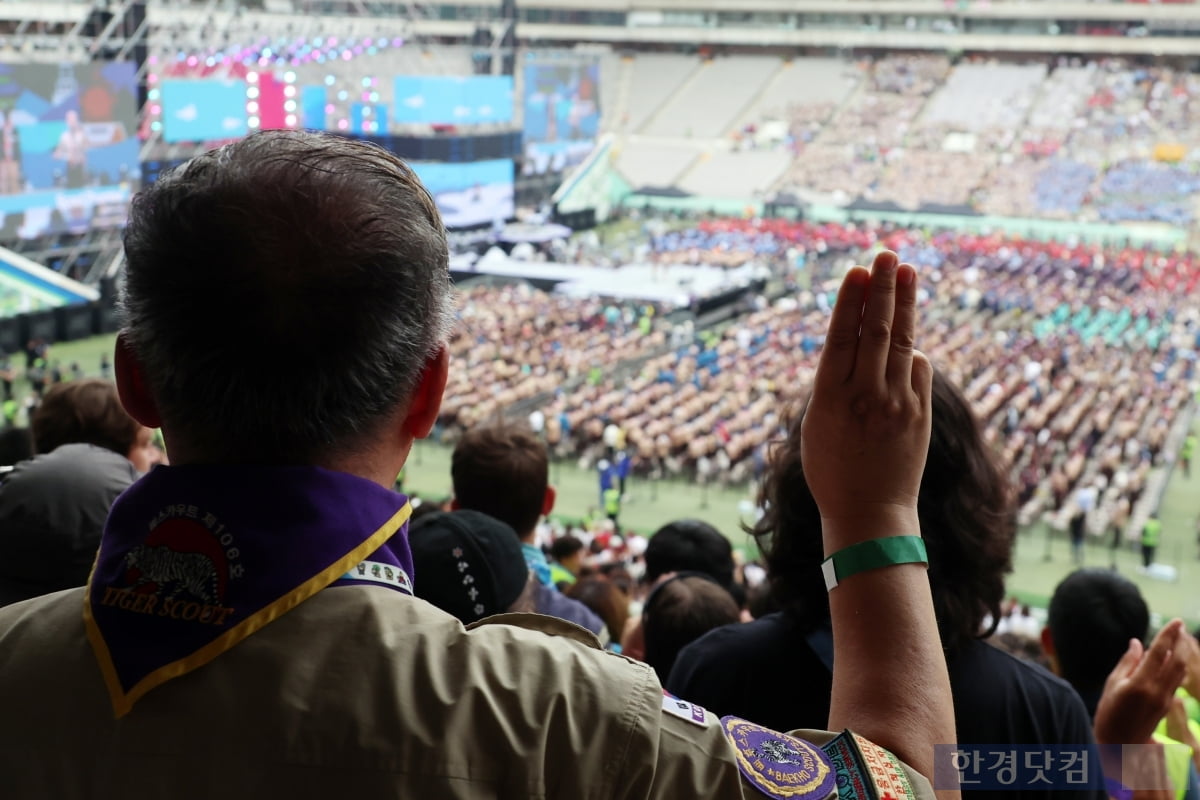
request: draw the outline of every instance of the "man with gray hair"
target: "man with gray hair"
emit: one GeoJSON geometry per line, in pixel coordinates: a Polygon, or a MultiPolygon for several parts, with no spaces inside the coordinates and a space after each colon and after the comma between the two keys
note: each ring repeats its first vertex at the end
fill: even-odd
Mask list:
{"type": "MultiPolygon", "coordinates": [[[[572,626],[536,615],[502,615],[469,627],[415,597],[407,498],[390,490],[415,440],[430,434],[449,370],[446,342],[452,318],[446,237],[433,201],[406,164],[375,146],[321,134],[270,130],[206,154],[165,175],[135,198],[126,234],[125,326],[117,343],[115,366],[122,403],[139,423],[162,429],[172,464],[152,470],[114,502],[88,586],[0,608],[0,767],[5,797],[327,798],[684,797],[831,796],[840,780],[864,781],[900,800],[931,794],[925,778],[865,738],[810,731],[796,739],[665,696],[651,668],[604,652],[572,626]]],[[[914,503],[929,435],[929,365],[912,351],[915,274],[888,253],[870,276],[861,267],[847,279],[808,416],[828,436],[809,472],[826,475],[816,501],[836,516],[824,528],[831,551],[917,528],[914,503]],[[894,325],[897,340],[862,337],[894,325]]],[[[830,724],[869,736],[926,775],[932,774],[934,744],[954,742],[949,690],[923,564],[908,557],[840,578],[830,603],[837,654],[830,724]]],[[[450,577],[472,594],[470,554],[463,550],[450,577]]]]}

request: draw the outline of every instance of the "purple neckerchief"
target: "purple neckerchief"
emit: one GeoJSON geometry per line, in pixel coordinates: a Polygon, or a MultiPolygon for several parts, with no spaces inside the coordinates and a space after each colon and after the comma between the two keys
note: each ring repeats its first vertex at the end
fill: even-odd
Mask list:
{"type": "Polygon", "coordinates": [[[407,539],[407,525],[411,510],[406,497],[359,477],[312,467],[179,466],[156,468],[121,495],[112,506],[86,593],[84,616],[88,635],[119,717],[128,712],[139,697],[164,682],[203,665],[333,583],[380,584],[411,594],[412,559],[407,539]]]}

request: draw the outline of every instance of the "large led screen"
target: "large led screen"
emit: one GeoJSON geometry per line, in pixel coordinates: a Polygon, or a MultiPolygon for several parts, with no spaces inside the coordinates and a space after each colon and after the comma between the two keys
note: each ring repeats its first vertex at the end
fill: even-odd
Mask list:
{"type": "Polygon", "coordinates": [[[0,238],[17,236],[31,238],[51,233],[82,232],[89,228],[124,224],[130,199],[139,182],[139,145],[136,136],[136,85],[134,64],[126,62],[76,64],[0,64],[0,215],[0,238]]]}
{"type": "Polygon", "coordinates": [[[599,67],[598,62],[562,61],[534,61],[526,64],[524,72],[524,134],[527,171],[557,171],[577,164],[584,160],[593,147],[599,130],[600,112],[598,99],[599,67]]]}
{"type": "Polygon", "coordinates": [[[513,162],[509,160],[489,160],[464,163],[433,163],[409,162],[411,166],[435,199],[446,226],[450,228],[476,227],[510,219],[515,215],[513,172],[513,162]]]}
{"type": "Polygon", "coordinates": [[[247,98],[247,82],[239,80],[184,79],[166,79],[161,83],[163,139],[171,143],[187,141],[203,142],[245,137],[248,133],[247,98]]]}
{"type": "Polygon", "coordinates": [[[392,120],[396,124],[417,123],[451,125],[485,124],[511,121],[513,117],[513,80],[511,76],[478,76],[460,77],[438,76],[397,76],[394,82],[394,105],[392,120]]]}

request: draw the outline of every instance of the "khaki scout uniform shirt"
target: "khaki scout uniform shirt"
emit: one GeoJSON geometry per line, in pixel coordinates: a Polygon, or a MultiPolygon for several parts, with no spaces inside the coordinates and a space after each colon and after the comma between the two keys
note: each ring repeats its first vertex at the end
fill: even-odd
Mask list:
{"type": "MultiPolygon", "coordinates": [[[[116,719],[82,623],[83,589],[71,590],[0,609],[0,794],[5,800],[177,798],[323,798],[621,798],[764,797],[740,777],[732,750],[712,713],[704,726],[664,713],[662,689],[650,667],[596,649],[583,630],[545,617],[506,614],[558,635],[507,624],[482,624],[470,630],[424,601],[382,588],[351,586],[328,588],[209,663],[146,694],[126,717],[116,719]]],[[[928,783],[909,769],[915,790],[931,797],[928,783]]]]}

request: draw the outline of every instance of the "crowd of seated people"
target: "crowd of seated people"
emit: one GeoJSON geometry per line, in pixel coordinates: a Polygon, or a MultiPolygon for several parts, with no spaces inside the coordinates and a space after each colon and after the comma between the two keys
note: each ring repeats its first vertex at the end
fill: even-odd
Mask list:
{"type": "MultiPolygon", "coordinates": [[[[887,245],[930,272],[922,293],[932,359],[957,381],[987,426],[987,434],[1017,477],[1025,522],[1045,516],[1060,526],[1077,513],[1079,490],[1096,490],[1099,503],[1085,508],[1092,533],[1100,534],[1135,505],[1145,489],[1150,467],[1163,458],[1168,432],[1189,398],[1188,384],[1194,376],[1197,320],[1191,312],[1174,310],[1174,295],[1200,281],[1200,264],[1192,256],[952,233],[933,234],[873,227],[726,220],[704,223],[678,241],[718,240],[764,251],[821,252],[824,258],[855,258],[872,246],[887,245]]],[[[641,472],[740,483],[760,473],[768,444],[778,437],[787,411],[801,398],[793,387],[804,385],[819,346],[829,297],[819,284],[814,290],[760,306],[718,331],[702,331],[656,355],[647,347],[637,365],[557,392],[544,410],[558,454],[601,458],[605,428],[617,425],[641,472]]]]}
{"type": "Polygon", "coordinates": [[[666,231],[651,238],[650,245],[653,262],[659,264],[709,265],[731,268],[740,267],[752,262],[771,262],[785,253],[789,243],[768,230],[758,232],[741,230],[727,232],[717,227],[705,226],[666,231]]]}
{"type": "Polygon", "coordinates": [[[820,134],[809,144],[797,144],[797,159],[785,182],[788,186],[819,193],[840,195],[852,199],[865,193],[876,181],[891,155],[903,146],[907,134],[928,97],[944,80],[950,69],[949,60],[939,56],[908,55],[885,57],[873,63],[865,61],[858,66],[868,77],[866,83],[825,124],[820,134]]]}
{"type": "Polygon", "coordinates": [[[455,428],[468,427],[495,417],[516,403],[544,392],[552,392],[567,381],[664,343],[664,336],[641,321],[652,319],[654,308],[613,305],[596,300],[580,300],[553,296],[524,285],[469,288],[460,296],[460,321],[449,346],[455,364],[447,400],[439,417],[443,425],[455,428]]]}
{"type": "Polygon", "coordinates": [[[970,58],[954,65],[944,56],[891,55],[857,65],[867,79],[835,109],[797,109],[797,120],[805,135],[790,142],[797,157],[779,188],[833,198],[834,202],[890,202],[909,209],[936,206],[970,207],[991,215],[1105,221],[1152,221],[1184,225],[1193,218],[1193,203],[1200,186],[1191,153],[1197,145],[1200,82],[1192,73],[1163,66],[1147,67],[1114,57],[1089,61],[1064,57],[1047,66],[995,63],[970,58]],[[976,98],[987,96],[987,106],[975,107],[976,98]]]}
{"type": "MultiPolygon", "coordinates": [[[[127,235],[126,329],[116,345],[116,387],[103,380],[85,387],[104,424],[77,426],[78,413],[34,420],[37,446],[94,447],[133,481],[111,504],[86,583],[3,606],[0,630],[0,773],[13,797],[89,797],[113,782],[149,795],[256,797],[267,784],[294,797],[329,797],[352,780],[361,796],[795,797],[791,784],[822,782],[810,795],[831,798],[839,781],[871,796],[955,800],[972,789],[935,772],[949,748],[1061,747],[1094,764],[1073,786],[1081,796],[1150,799],[1142,787],[1165,775],[1185,797],[1197,746],[1175,692],[1196,698],[1200,651],[1176,619],[1153,632],[1143,602],[1118,629],[1080,636],[1058,625],[1054,603],[1043,643],[1057,677],[982,643],[999,617],[1017,521],[1005,463],[989,446],[977,364],[954,362],[964,328],[986,341],[1049,321],[1042,343],[1069,325],[1078,342],[1146,355],[1149,328],[1109,343],[1084,312],[1125,292],[1135,318],[1161,322],[1158,351],[1184,339],[1162,307],[1164,265],[1134,272],[1117,263],[1067,282],[1073,248],[979,237],[940,242],[915,232],[875,230],[875,242],[899,246],[920,269],[887,251],[788,304],[768,306],[693,346],[695,386],[737,370],[724,356],[769,354],[771,391],[808,400],[768,457],[757,533],[765,564],[739,565],[728,538],[703,520],[675,520],[646,539],[623,539],[604,522],[538,547],[537,524],[555,505],[546,449],[534,434],[460,439],[449,474],[455,493],[446,508],[418,508],[390,486],[418,440],[432,434],[446,387],[453,308],[444,234],[435,206],[404,165],[381,148],[311,133],[267,130],[159,180],[137,200],[127,235]],[[542,588],[591,609],[617,658],[590,631],[536,610],[542,588]],[[163,428],[173,465],[151,465],[151,426],[163,428]],[[1170,757],[1141,761],[1096,745],[1139,745],[1170,757]],[[277,369],[244,343],[304,356],[277,369]],[[232,311],[214,328],[210,309],[224,299],[232,311]],[[272,315],[255,316],[262,296],[276,298],[272,315]],[[1165,719],[1172,749],[1153,744],[1165,719]],[[509,522],[480,509],[514,511],[509,522]]],[[[1061,439],[1072,431],[1071,365],[1087,354],[1061,346],[1046,375],[1020,364],[1034,415],[1057,392],[1067,399],[1039,423],[1061,439]]],[[[573,314],[572,335],[636,328],[637,317],[600,305],[558,308],[554,299],[529,293],[534,311],[513,334],[543,346],[546,317],[573,314]]],[[[1110,590],[1087,579],[1055,592],[1070,623],[1110,590]]],[[[25,567],[37,530],[22,534],[9,560],[25,567]]],[[[494,298],[515,303],[524,289],[494,298]]]]}
{"type": "MultiPolygon", "coordinates": [[[[672,521],[647,539],[631,531],[617,532],[608,520],[543,520],[532,539],[551,561],[554,589],[584,603],[605,621],[605,647],[651,665],[668,691],[719,714],[730,714],[778,726],[798,718],[817,726],[829,713],[832,656],[821,567],[820,521],[816,505],[805,495],[795,423],[786,445],[773,450],[761,499],[769,510],[755,528],[766,559],[745,564],[720,532],[700,520],[672,521]],[[764,682],[777,688],[773,693],[759,691],[764,682]]],[[[919,506],[930,560],[930,581],[951,677],[959,741],[1145,743],[1152,739],[1167,749],[1197,745],[1185,717],[1196,701],[1178,711],[1150,713],[1146,724],[1106,709],[1099,698],[1114,690],[1104,682],[1121,652],[1087,670],[1091,683],[1081,682],[1080,636],[1066,636],[1051,617],[1051,627],[1004,596],[1004,576],[1011,568],[1018,508],[1001,461],[973,414],[972,405],[946,375],[938,373],[934,382],[934,428],[919,506]]],[[[421,594],[467,622],[476,621],[480,609],[517,608],[525,567],[514,530],[465,518],[456,526],[490,538],[482,547],[463,545],[470,555],[507,550],[506,563],[467,569],[483,592],[474,610],[464,609],[458,580],[445,580],[421,594]],[[496,575],[511,574],[507,594],[500,595],[496,575]]],[[[1189,676],[1200,666],[1200,649],[1174,624],[1157,633],[1162,642],[1174,636],[1189,676]]],[[[1101,603],[1108,589],[1078,571],[1062,585],[1087,584],[1087,589],[1073,588],[1075,604],[1101,603]]],[[[1161,681],[1182,686],[1181,697],[1191,698],[1199,685],[1181,669],[1161,681]]],[[[1155,632],[1134,618],[1123,637],[1106,628],[1126,648],[1130,636],[1148,639],[1155,632]]],[[[513,478],[498,474],[489,492],[503,504],[513,478]]],[[[487,435],[527,441],[519,426],[500,426],[487,435]]],[[[444,520],[445,512],[422,513],[413,535],[422,542],[427,519],[444,520]]],[[[457,577],[452,567],[427,571],[457,577]]],[[[1171,780],[1182,780],[1173,762],[1171,780]]]]}
{"type": "Polygon", "coordinates": [[[1084,64],[1062,60],[1043,86],[1039,104],[1022,133],[1020,150],[1001,162],[982,185],[980,207],[987,212],[1017,216],[1045,216],[1079,219],[1162,221],[1181,225],[1191,219],[1196,186],[1192,167],[1171,164],[1198,143],[1195,135],[1197,83],[1194,75],[1169,68],[1135,66],[1116,58],[1084,64]],[[1185,152],[1170,154],[1181,146],[1185,152]]]}

